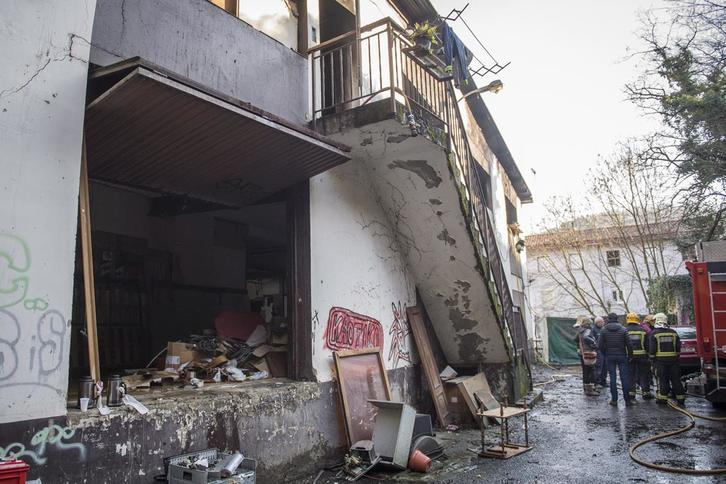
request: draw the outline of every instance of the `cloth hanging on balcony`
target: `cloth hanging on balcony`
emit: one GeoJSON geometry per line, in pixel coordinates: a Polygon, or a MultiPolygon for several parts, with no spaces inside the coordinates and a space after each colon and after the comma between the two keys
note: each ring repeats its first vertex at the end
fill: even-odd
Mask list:
{"type": "Polygon", "coordinates": [[[469,50],[446,22],[442,22],[440,29],[444,53],[444,59],[447,66],[451,66],[455,86],[458,87],[462,84],[466,84],[470,76],[468,67],[473,58],[473,54],[469,50]]]}

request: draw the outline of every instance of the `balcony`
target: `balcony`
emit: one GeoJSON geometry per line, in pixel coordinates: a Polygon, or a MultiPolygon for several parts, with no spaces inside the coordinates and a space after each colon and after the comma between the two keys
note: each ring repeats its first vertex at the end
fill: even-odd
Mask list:
{"type": "Polygon", "coordinates": [[[395,229],[422,298],[448,361],[453,365],[472,366],[484,363],[514,365],[514,380],[528,381],[527,336],[521,316],[514,306],[505,268],[498,250],[493,225],[483,203],[485,192],[477,162],[472,156],[457,101],[457,92],[442,63],[432,55],[421,56],[404,31],[388,18],[361,28],[359,36],[353,31],[319,45],[310,51],[313,127],[334,139],[353,147],[353,161],[365,163],[377,189],[376,195],[395,229]]]}

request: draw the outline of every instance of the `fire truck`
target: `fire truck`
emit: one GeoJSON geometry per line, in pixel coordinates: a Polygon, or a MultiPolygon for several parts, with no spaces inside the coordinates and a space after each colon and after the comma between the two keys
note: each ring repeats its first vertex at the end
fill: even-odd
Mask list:
{"type": "Polygon", "coordinates": [[[697,336],[697,348],[702,364],[702,373],[698,380],[703,394],[714,406],[723,407],[726,403],[726,240],[722,241],[702,242],[696,246],[697,261],[687,261],[686,266],[692,279],[694,311],[697,336]]]}

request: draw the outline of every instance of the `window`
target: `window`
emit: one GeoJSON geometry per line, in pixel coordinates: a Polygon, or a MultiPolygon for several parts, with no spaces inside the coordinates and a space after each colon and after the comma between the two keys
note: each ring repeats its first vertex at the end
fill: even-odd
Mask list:
{"type": "Polygon", "coordinates": [[[621,267],[620,250],[612,250],[610,251],[606,251],[606,258],[608,267],[621,267]]]}
{"type": "Polygon", "coordinates": [[[624,299],[622,290],[613,290],[612,293],[612,299],[615,301],[623,301],[624,299]]]}
{"type": "Polygon", "coordinates": [[[517,210],[514,204],[505,198],[506,213],[507,221],[508,225],[514,224],[518,222],[517,210]]]}

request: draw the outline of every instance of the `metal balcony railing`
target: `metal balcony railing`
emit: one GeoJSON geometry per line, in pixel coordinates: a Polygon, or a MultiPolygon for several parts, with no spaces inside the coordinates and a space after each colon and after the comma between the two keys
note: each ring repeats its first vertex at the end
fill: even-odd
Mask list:
{"type": "Polygon", "coordinates": [[[446,86],[431,68],[409,52],[415,48],[402,29],[389,19],[383,19],[361,28],[360,39],[356,41],[356,32],[350,32],[320,44],[309,50],[312,70],[312,103],[314,121],[324,115],[359,107],[374,101],[389,99],[393,109],[397,100],[410,108],[414,106],[443,123],[445,119],[447,97],[446,86]]]}
{"type": "Polygon", "coordinates": [[[526,329],[520,313],[515,310],[502,259],[498,249],[494,228],[487,211],[484,207],[485,190],[475,165],[476,161],[472,156],[451,78],[421,60],[413,54],[415,46],[407,37],[404,31],[390,19],[384,19],[361,28],[359,39],[353,31],[317,45],[309,51],[312,69],[312,101],[314,122],[322,116],[360,107],[375,101],[390,100],[392,112],[396,112],[396,102],[405,105],[408,112],[438,122],[445,135],[445,142],[460,172],[460,182],[465,186],[468,203],[468,216],[479,229],[480,243],[486,253],[491,276],[497,291],[505,325],[517,357],[521,357],[529,370],[528,347],[526,329]]]}

